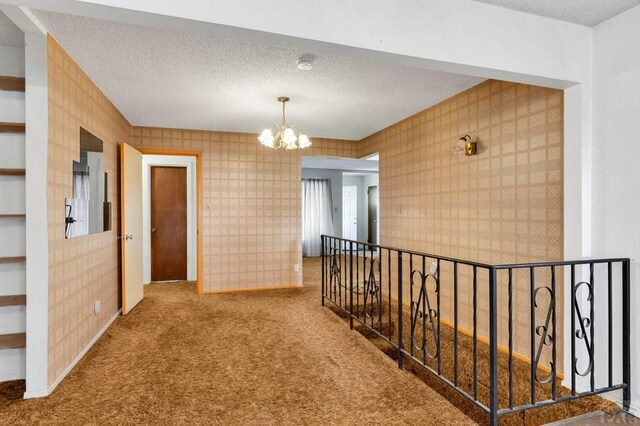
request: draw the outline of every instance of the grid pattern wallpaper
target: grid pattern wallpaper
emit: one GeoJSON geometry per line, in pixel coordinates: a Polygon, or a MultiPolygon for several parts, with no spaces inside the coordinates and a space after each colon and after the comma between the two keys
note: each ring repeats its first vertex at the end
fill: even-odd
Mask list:
{"type": "Polygon", "coordinates": [[[130,125],[112,104],[53,38],[48,37],[49,122],[48,169],[49,283],[49,362],[48,379],[50,386],[115,313],[118,308],[118,248],[116,236],[119,220],[117,149],[119,143],[129,139],[130,125]],[[72,161],[79,161],[79,130],[81,126],[103,140],[105,157],[105,170],[108,174],[108,198],[112,203],[112,231],[70,239],[64,238],[65,216],[65,198],[72,196],[72,161]],[[93,313],[93,301],[102,300],[103,311],[96,317],[93,313]]]}
{"type": "MultiPolygon", "coordinates": [[[[381,244],[487,263],[506,263],[563,259],[563,91],[489,80],[360,141],[358,157],[376,152],[380,153],[380,194],[381,244]],[[479,155],[470,157],[452,155],[451,148],[465,134],[478,135],[479,155]]],[[[526,271],[514,275],[516,352],[529,355],[529,279],[526,271]]],[[[468,330],[472,329],[472,268],[460,268],[460,325],[468,330]]],[[[488,338],[488,274],[480,273],[478,290],[480,334],[488,338]]],[[[442,319],[453,319],[452,272],[442,268],[442,319]]],[[[507,304],[506,277],[499,274],[500,342],[506,345],[507,304]]],[[[559,274],[557,301],[558,341],[562,342],[562,273],[559,274]]],[[[549,285],[550,278],[539,272],[536,285],[549,285]]],[[[546,311],[545,303],[541,298],[537,316],[546,311]]],[[[563,360],[561,350],[557,360],[563,360]]]]}
{"type": "MultiPolygon", "coordinates": [[[[193,150],[202,152],[203,256],[203,291],[210,292],[261,287],[302,286],[302,272],[294,272],[294,264],[301,264],[301,152],[274,151],[259,144],[255,134],[133,127],[131,145],[140,148],[158,148],[178,150],[193,150]]],[[[313,138],[313,145],[304,155],[327,155],[343,157],[356,157],[357,142],[313,138]]]]}

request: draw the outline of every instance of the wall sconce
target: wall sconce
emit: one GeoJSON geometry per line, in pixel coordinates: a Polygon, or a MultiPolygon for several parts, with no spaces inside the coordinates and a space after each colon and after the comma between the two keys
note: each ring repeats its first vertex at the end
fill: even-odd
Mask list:
{"type": "Polygon", "coordinates": [[[477,136],[472,137],[468,135],[464,135],[466,136],[461,137],[457,143],[453,146],[451,150],[453,154],[459,155],[463,153],[467,156],[477,155],[477,136]]]}

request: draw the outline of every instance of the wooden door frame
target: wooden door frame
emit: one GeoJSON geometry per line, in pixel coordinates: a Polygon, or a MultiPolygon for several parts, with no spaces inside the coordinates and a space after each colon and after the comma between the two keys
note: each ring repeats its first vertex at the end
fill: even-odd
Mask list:
{"type": "Polygon", "coordinates": [[[153,257],[152,252],[152,203],[152,172],[155,167],[178,167],[187,169],[187,180],[186,184],[187,194],[187,227],[186,231],[187,239],[187,253],[185,259],[187,263],[187,275],[186,279],[195,282],[197,281],[197,209],[196,202],[197,198],[196,165],[196,156],[147,155],[143,155],[143,225],[144,229],[143,240],[143,246],[144,266],[143,271],[145,284],[151,283],[153,257]]]}
{"type": "Polygon", "coordinates": [[[197,279],[196,281],[198,294],[203,294],[203,289],[202,260],[203,256],[202,251],[202,195],[202,151],[177,150],[157,148],[136,148],[144,155],[156,155],[187,156],[196,157],[196,208],[197,212],[196,217],[197,256],[196,262],[197,264],[197,279]]]}
{"type": "Polygon", "coordinates": [[[197,280],[197,263],[196,186],[196,170],[195,157],[143,155],[143,238],[144,274],[144,282],[177,282],[197,280]],[[164,160],[170,164],[157,165],[164,160]],[[178,165],[181,161],[187,164],[178,165]]]}

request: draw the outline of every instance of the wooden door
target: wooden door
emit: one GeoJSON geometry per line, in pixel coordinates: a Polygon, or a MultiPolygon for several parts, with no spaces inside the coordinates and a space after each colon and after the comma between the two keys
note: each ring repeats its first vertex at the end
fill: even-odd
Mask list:
{"type": "Polygon", "coordinates": [[[120,163],[121,177],[121,228],[122,234],[119,238],[121,242],[122,284],[122,313],[126,316],[143,298],[143,276],[142,223],[142,154],[135,149],[123,143],[121,147],[120,163]]]}
{"type": "Polygon", "coordinates": [[[368,242],[372,244],[378,244],[378,186],[370,186],[368,189],[368,242]]]}
{"type": "Polygon", "coordinates": [[[183,167],[151,167],[151,281],[170,281],[187,279],[187,169],[183,167]]]}

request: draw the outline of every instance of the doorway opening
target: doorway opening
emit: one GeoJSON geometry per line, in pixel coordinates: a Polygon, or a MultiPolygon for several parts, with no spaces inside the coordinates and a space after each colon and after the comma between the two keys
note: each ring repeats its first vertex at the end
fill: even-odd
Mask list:
{"type": "Polygon", "coordinates": [[[187,190],[187,167],[161,166],[150,166],[150,173],[150,240],[151,282],[186,281],[188,277],[187,272],[188,255],[187,228],[188,222],[187,207],[188,203],[187,190]]]}
{"type": "Polygon", "coordinates": [[[377,191],[379,180],[377,172],[360,172],[348,171],[342,173],[342,177],[343,185],[342,189],[343,197],[343,238],[374,244],[378,241],[377,237],[378,233],[378,195],[377,191]],[[355,211],[351,201],[352,194],[355,196],[355,211]],[[353,238],[347,236],[347,232],[351,233],[353,238]]]}
{"type": "MultiPolygon", "coordinates": [[[[378,208],[378,161],[377,154],[360,159],[328,157],[302,157],[302,180],[323,180],[330,195],[316,198],[322,201],[322,208],[313,203],[305,203],[303,190],[302,214],[303,220],[303,256],[313,256],[320,251],[320,233],[329,234],[325,231],[318,231],[322,224],[310,229],[309,223],[314,217],[321,218],[329,217],[331,222],[332,235],[355,241],[368,242],[375,244],[378,240],[379,229],[378,208]],[[369,200],[369,192],[371,187],[375,187],[374,194],[375,202],[369,200]],[[369,230],[370,226],[369,221],[375,230],[371,236],[375,242],[370,241],[369,230]],[[370,204],[375,214],[370,221],[369,216],[370,204]],[[308,211],[309,207],[320,211],[315,215],[308,211]],[[314,242],[310,243],[312,237],[314,242]]],[[[323,224],[328,220],[322,219],[323,224]]]]}
{"type": "Polygon", "coordinates": [[[199,203],[198,156],[178,153],[156,154],[143,150],[142,170],[143,174],[143,283],[148,284],[154,282],[169,282],[198,281],[198,291],[200,291],[199,256],[200,250],[198,228],[199,221],[198,208],[199,203]]]}
{"type": "Polygon", "coordinates": [[[367,242],[371,244],[377,245],[379,241],[378,235],[379,231],[378,224],[379,210],[378,206],[379,202],[378,184],[374,185],[368,186],[367,191],[367,213],[368,225],[367,242]]]}

